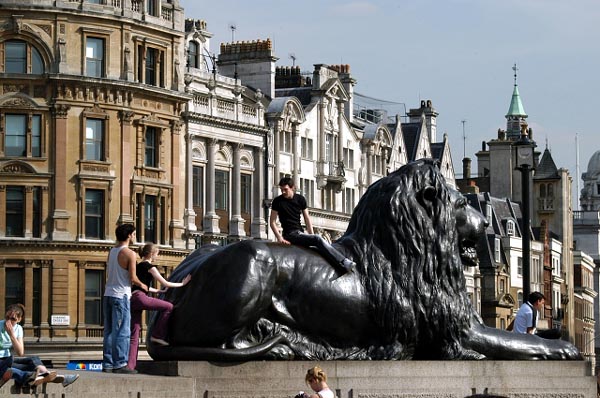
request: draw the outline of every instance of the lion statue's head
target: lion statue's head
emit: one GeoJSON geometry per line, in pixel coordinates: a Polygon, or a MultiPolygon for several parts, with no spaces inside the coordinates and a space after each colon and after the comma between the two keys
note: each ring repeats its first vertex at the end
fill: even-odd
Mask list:
{"type": "Polygon", "coordinates": [[[398,341],[414,348],[413,357],[425,359],[432,357],[439,358],[441,352],[452,358],[460,356],[460,336],[470,324],[471,304],[466,293],[462,261],[471,262],[474,258],[473,246],[484,227],[483,217],[469,213],[476,211],[468,207],[464,197],[447,185],[439,169],[437,160],[421,160],[406,165],[371,185],[356,206],[346,233],[342,238],[346,247],[350,246],[359,263],[359,272],[364,275],[364,282],[376,313],[376,321],[390,341],[398,341]]]}

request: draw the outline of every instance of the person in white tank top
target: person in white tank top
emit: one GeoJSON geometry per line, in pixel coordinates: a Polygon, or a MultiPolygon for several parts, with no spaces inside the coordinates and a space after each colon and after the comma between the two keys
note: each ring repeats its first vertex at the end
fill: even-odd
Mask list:
{"type": "Polygon", "coordinates": [[[335,398],[335,394],[333,392],[329,387],[326,382],[327,376],[324,370],[317,366],[315,366],[307,371],[305,378],[305,382],[309,385],[314,392],[314,394],[310,394],[303,392],[301,392],[294,397],[296,398],[335,398]]]}
{"type": "Polygon", "coordinates": [[[136,274],[136,254],[128,246],[135,241],[135,227],[130,224],[122,224],[116,228],[115,233],[117,240],[117,244],[109,253],[107,263],[107,280],[105,288],[103,304],[104,316],[103,355],[103,372],[132,374],[138,372],[127,367],[128,363],[130,332],[130,308],[131,284],[138,286],[147,293],[148,287],[139,280],[136,274]]]}

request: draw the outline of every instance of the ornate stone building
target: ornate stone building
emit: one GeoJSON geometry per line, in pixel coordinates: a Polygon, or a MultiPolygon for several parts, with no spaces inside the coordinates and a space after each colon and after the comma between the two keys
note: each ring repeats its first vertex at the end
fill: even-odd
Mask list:
{"type": "Polygon", "coordinates": [[[176,0],[160,1],[126,0],[122,1],[44,0],[29,1],[3,0],[0,13],[0,301],[3,305],[22,301],[28,309],[24,322],[26,338],[42,341],[80,342],[101,337],[101,307],[107,254],[115,239],[114,230],[119,223],[136,223],[138,242],[153,241],[161,246],[160,263],[168,269],[178,264],[186,253],[185,196],[185,165],[184,130],[179,116],[191,96],[184,93],[183,70],[184,38],[183,13],[176,0]]]}
{"type": "MultiPolygon", "coordinates": [[[[268,101],[259,88],[255,89],[242,85],[242,81],[236,76],[238,66],[230,78],[221,73],[226,69],[225,64],[218,68],[216,58],[210,54],[210,39],[212,35],[206,29],[206,22],[199,20],[186,20],[186,40],[187,62],[185,74],[186,91],[193,97],[186,107],[183,117],[186,127],[186,166],[185,170],[187,190],[185,210],[185,220],[187,235],[196,237],[196,243],[208,243],[223,244],[242,239],[253,238],[266,238],[265,205],[264,200],[266,186],[265,163],[268,129],[265,124],[265,109],[268,101]]],[[[264,58],[269,62],[273,61],[271,41],[257,41],[253,45],[221,46],[220,63],[233,54],[252,51],[252,55],[260,59],[264,58]]],[[[243,71],[243,64],[238,68],[243,71]]]]}

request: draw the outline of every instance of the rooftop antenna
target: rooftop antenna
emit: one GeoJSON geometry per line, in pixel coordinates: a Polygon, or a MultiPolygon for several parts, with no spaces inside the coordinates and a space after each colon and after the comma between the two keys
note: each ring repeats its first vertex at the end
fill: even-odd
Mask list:
{"type": "Polygon", "coordinates": [[[579,141],[578,137],[579,133],[577,131],[575,135],[576,151],[576,172],[575,170],[576,176],[575,180],[576,182],[576,194],[574,199],[575,201],[575,210],[579,212],[579,205],[580,185],[579,187],[580,179],[580,172],[579,151],[579,141]]]}
{"type": "Polygon", "coordinates": [[[291,57],[292,61],[292,66],[295,67],[295,65],[296,57],[294,53],[290,53],[289,56],[290,59],[291,57]]]}
{"type": "Polygon", "coordinates": [[[462,121],[461,119],[463,134],[463,159],[466,158],[466,140],[465,127],[466,121],[464,118],[462,121]]]}
{"type": "Polygon", "coordinates": [[[229,29],[231,30],[232,38],[232,43],[235,42],[235,32],[237,28],[235,24],[233,23],[229,25],[229,29]]]}

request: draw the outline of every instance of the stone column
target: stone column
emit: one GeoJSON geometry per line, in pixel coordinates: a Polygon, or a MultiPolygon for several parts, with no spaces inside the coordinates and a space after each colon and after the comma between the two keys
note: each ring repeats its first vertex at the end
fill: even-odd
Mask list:
{"type": "Polygon", "coordinates": [[[245,236],[244,225],[245,221],[241,216],[241,186],[240,163],[240,151],[244,144],[237,143],[233,143],[233,169],[231,193],[232,193],[232,212],[229,224],[229,234],[233,236],[245,236]]]}
{"type": "Polygon", "coordinates": [[[52,262],[51,260],[41,261],[41,284],[40,301],[42,304],[40,310],[40,341],[50,341],[50,326],[48,322],[49,316],[49,306],[46,304],[51,302],[50,294],[52,290],[50,283],[50,269],[52,262]]]}
{"type": "MultiPolygon", "coordinates": [[[[173,188],[167,195],[167,200],[165,200],[166,211],[164,212],[165,218],[162,224],[169,227],[165,232],[171,244],[174,248],[184,248],[186,245],[182,238],[185,234],[185,227],[182,218],[185,212],[185,194],[187,187],[187,181],[185,172],[187,164],[182,165],[181,154],[181,145],[182,141],[181,136],[182,123],[178,121],[173,121],[171,125],[171,151],[170,162],[173,188]],[[170,235],[167,231],[171,231],[170,235]]],[[[166,155],[161,162],[161,166],[165,168],[169,167],[166,155]]],[[[165,134],[168,129],[164,129],[162,134],[165,134]]],[[[163,142],[167,142],[166,138],[163,142]]]]}
{"type": "MultiPolygon", "coordinates": [[[[32,235],[33,225],[33,187],[29,186],[24,186],[24,202],[25,212],[24,235],[25,238],[31,238],[33,234],[32,235]]],[[[28,307],[26,304],[26,308],[32,308],[28,307]]]]}
{"type": "Polygon", "coordinates": [[[76,338],[81,339],[86,337],[85,310],[85,275],[86,263],[83,261],[79,261],[77,265],[77,316],[75,328],[76,328],[76,338]]]}
{"type": "Polygon", "coordinates": [[[67,117],[70,106],[57,104],[53,109],[55,126],[54,127],[54,164],[54,187],[53,191],[54,199],[54,211],[52,215],[51,240],[59,240],[68,241],[73,239],[72,235],[68,230],[68,222],[71,214],[67,210],[67,194],[70,190],[71,186],[67,176],[68,169],[66,151],[69,147],[67,125],[67,117]]]}
{"type": "Polygon", "coordinates": [[[271,183],[271,190],[273,197],[277,195],[277,186],[280,179],[279,157],[281,137],[280,138],[282,123],[282,121],[278,120],[274,123],[273,136],[273,180],[271,183]]]}
{"type": "Polygon", "coordinates": [[[340,101],[341,102],[337,102],[338,114],[338,149],[337,147],[338,155],[338,160],[339,164],[343,164],[344,156],[344,150],[343,152],[344,144],[343,123],[344,118],[343,115],[344,107],[344,103],[340,101]]]}
{"type": "MultiPolygon", "coordinates": [[[[24,291],[30,294],[25,294],[24,303],[26,310],[24,322],[24,330],[27,337],[33,337],[32,329],[33,325],[32,321],[33,299],[33,294],[30,293],[33,292],[33,263],[29,260],[25,260],[24,287],[24,291]]],[[[42,303],[40,299],[40,304],[43,305],[43,301],[42,303]]]]}
{"type": "Polygon", "coordinates": [[[251,229],[251,236],[254,238],[265,239],[267,238],[266,227],[266,222],[264,217],[263,200],[268,198],[263,198],[265,186],[264,165],[264,148],[257,147],[254,151],[254,171],[253,178],[252,209],[253,209],[251,229]]]}
{"type": "Polygon", "coordinates": [[[369,144],[368,148],[367,149],[367,154],[366,158],[367,162],[366,173],[366,185],[369,186],[372,184],[372,178],[373,170],[372,172],[373,152],[374,150],[372,144],[369,144]]]}
{"type": "Polygon", "coordinates": [[[206,209],[203,221],[203,228],[206,233],[220,233],[219,222],[219,217],[215,211],[215,155],[217,143],[217,139],[207,139],[207,157],[206,180],[206,209]]]}
{"type": "Polygon", "coordinates": [[[325,143],[325,114],[327,106],[327,99],[323,98],[319,105],[319,120],[318,143],[318,148],[317,175],[317,189],[322,189],[326,186],[325,169],[325,162],[326,156],[325,152],[326,148],[325,143]]]}
{"type": "MultiPolygon", "coordinates": [[[[119,111],[119,116],[121,123],[121,151],[120,158],[121,160],[119,181],[120,179],[120,212],[118,222],[120,224],[129,223],[134,224],[134,218],[131,213],[131,205],[132,201],[131,194],[131,182],[132,176],[135,171],[135,129],[132,124],[134,112],[126,110],[119,111]]],[[[115,232],[111,229],[109,233],[111,237],[115,232]]]]}
{"type": "Polygon", "coordinates": [[[292,151],[292,176],[293,180],[297,187],[299,187],[299,183],[300,161],[301,155],[299,149],[299,129],[298,123],[291,123],[292,127],[292,142],[293,146],[292,151]]]}
{"type": "Polygon", "coordinates": [[[193,138],[189,131],[185,136],[186,147],[185,172],[185,199],[184,222],[186,230],[188,236],[187,240],[188,244],[193,243],[190,239],[189,233],[197,231],[197,227],[195,223],[196,214],[193,207],[193,175],[192,150],[193,138]]]}

